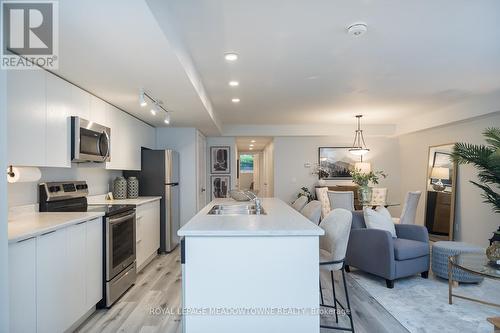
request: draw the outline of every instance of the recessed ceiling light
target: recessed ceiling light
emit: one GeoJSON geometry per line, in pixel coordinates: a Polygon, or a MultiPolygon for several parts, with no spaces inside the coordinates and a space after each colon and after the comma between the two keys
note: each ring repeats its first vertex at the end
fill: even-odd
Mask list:
{"type": "Polygon", "coordinates": [[[231,61],[232,62],[237,60],[238,58],[238,54],[234,53],[226,53],[225,56],[224,56],[227,61],[231,61]]]}
{"type": "Polygon", "coordinates": [[[255,140],[251,140],[251,143],[255,143],[257,141],[255,140]]]}
{"type": "Polygon", "coordinates": [[[254,144],[251,144],[248,146],[253,147],[254,147],[254,144]]]}
{"type": "Polygon", "coordinates": [[[240,101],[240,99],[238,98],[232,98],[231,102],[232,101],[234,103],[239,103],[240,101]]]}
{"type": "Polygon", "coordinates": [[[251,148],[250,146],[249,150],[253,150],[252,146],[251,148]]]}
{"type": "Polygon", "coordinates": [[[237,81],[229,81],[229,86],[230,86],[234,87],[239,86],[239,82],[237,81]]]}

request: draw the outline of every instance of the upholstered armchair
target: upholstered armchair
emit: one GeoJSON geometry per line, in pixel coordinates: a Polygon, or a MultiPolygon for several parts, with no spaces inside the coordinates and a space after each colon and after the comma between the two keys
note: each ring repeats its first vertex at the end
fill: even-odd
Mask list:
{"type": "Polygon", "coordinates": [[[355,267],[359,269],[386,279],[386,284],[388,288],[394,288],[394,280],[420,273],[423,278],[427,278],[429,269],[429,241],[427,229],[423,226],[408,224],[395,224],[397,238],[392,238],[390,232],[384,230],[374,229],[367,229],[365,223],[362,211],[354,211],[346,258],[347,271],[349,271],[349,266],[355,267]]]}

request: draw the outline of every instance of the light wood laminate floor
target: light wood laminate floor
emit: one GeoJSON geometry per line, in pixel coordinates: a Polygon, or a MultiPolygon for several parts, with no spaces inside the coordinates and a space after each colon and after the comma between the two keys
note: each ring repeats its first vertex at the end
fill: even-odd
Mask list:
{"type": "MultiPolygon", "coordinates": [[[[178,312],[181,302],[181,272],[179,248],[169,254],[158,256],[146,267],[139,274],[135,285],[109,310],[98,310],[85,322],[78,328],[77,332],[134,332],[151,333],[155,332],[170,333],[178,333],[182,332],[181,316],[178,312]],[[159,312],[172,309],[171,313],[159,312]]],[[[354,320],[355,332],[361,332],[374,333],[379,332],[404,333],[409,332],[354,280],[346,274],[354,320]]],[[[328,275],[322,274],[322,283],[325,300],[327,303],[331,297],[331,283],[328,275]]],[[[337,294],[343,301],[343,291],[340,272],[335,272],[337,294]]],[[[340,325],[348,325],[347,317],[340,316],[340,325]]],[[[331,324],[330,318],[322,318],[322,323],[331,324]]],[[[321,333],[335,331],[322,329],[321,333]]]]}

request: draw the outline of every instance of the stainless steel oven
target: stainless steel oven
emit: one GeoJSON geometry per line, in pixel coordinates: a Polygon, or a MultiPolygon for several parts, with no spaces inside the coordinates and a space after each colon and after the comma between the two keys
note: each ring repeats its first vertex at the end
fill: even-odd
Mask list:
{"type": "Polygon", "coordinates": [[[72,162],[86,162],[90,161],[97,162],[106,162],[110,161],[110,148],[111,132],[110,128],[98,124],[79,117],[71,116],[71,148],[72,162]]]}
{"type": "Polygon", "coordinates": [[[135,228],[136,222],[136,214],[134,209],[126,212],[110,216],[106,218],[105,229],[105,249],[106,253],[105,268],[105,295],[106,307],[110,306],[128,289],[134,284],[136,277],[136,232],[135,228]]]}

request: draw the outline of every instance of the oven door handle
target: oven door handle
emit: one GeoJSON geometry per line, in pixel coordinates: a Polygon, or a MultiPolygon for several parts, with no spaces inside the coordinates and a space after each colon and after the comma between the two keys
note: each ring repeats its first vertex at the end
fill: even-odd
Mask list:
{"type": "Polygon", "coordinates": [[[112,225],[121,223],[134,217],[136,213],[134,211],[133,213],[126,215],[125,216],[113,219],[114,218],[109,219],[109,224],[112,225]]]}

